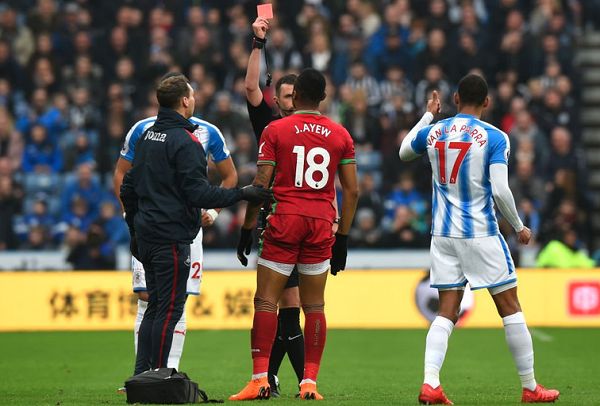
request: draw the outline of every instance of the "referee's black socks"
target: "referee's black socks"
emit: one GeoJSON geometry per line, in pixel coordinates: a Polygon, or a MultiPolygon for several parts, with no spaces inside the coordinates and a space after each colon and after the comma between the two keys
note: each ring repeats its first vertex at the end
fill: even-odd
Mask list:
{"type": "Polygon", "coordinates": [[[282,339],[286,348],[286,351],[296,374],[299,382],[303,379],[304,365],[304,339],[301,327],[300,326],[300,308],[285,308],[279,310],[278,321],[282,339]]]}

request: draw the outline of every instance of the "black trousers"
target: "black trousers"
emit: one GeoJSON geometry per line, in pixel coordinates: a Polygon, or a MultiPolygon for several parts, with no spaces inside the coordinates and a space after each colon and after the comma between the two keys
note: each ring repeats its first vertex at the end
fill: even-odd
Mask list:
{"type": "Polygon", "coordinates": [[[147,308],[139,330],[138,349],[134,374],[138,374],[152,368],[153,369],[167,367],[168,360],[173,338],[174,329],[184,310],[186,298],[186,288],[190,267],[190,244],[150,244],[138,238],[138,244],[140,259],[144,266],[146,278],[146,284],[149,297],[147,308]]]}

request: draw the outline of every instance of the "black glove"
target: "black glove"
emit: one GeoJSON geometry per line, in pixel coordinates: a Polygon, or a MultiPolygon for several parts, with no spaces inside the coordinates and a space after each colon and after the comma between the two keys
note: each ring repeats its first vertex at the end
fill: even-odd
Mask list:
{"type": "Polygon", "coordinates": [[[137,260],[141,262],[140,258],[139,257],[139,251],[137,241],[135,235],[132,234],[131,236],[130,243],[130,249],[131,253],[137,260]]]}
{"type": "Polygon", "coordinates": [[[347,251],[347,240],[348,236],[342,234],[336,233],[335,237],[336,239],[332,247],[332,257],[330,262],[331,268],[330,272],[334,276],[336,276],[338,272],[344,270],[346,265],[347,251]]]}
{"type": "Polygon", "coordinates": [[[242,227],[241,230],[241,235],[237,247],[237,258],[245,268],[248,264],[248,260],[245,255],[249,255],[250,254],[253,241],[252,233],[253,229],[246,229],[242,227]]]}
{"type": "Polygon", "coordinates": [[[255,204],[260,203],[266,200],[270,200],[272,196],[272,191],[269,189],[264,189],[262,185],[249,185],[242,188],[243,197],[241,198],[255,204]]]}

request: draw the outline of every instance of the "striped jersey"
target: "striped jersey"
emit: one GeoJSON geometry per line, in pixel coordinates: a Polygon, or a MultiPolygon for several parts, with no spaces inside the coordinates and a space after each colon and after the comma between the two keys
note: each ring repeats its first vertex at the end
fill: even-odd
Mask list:
{"type": "MultiPolygon", "coordinates": [[[[223,136],[219,129],[215,126],[205,121],[192,116],[189,121],[199,127],[193,133],[200,141],[207,155],[211,156],[214,162],[219,162],[230,157],[230,152],[227,147],[223,136]]],[[[135,146],[139,138],[149,127],[153,126],[157,116],[153,116],[139,121],[131,128],[126,137],[120,156],[127,161],[132,162],[135,154],[135,146]]]]}
{"type": "Polygon", "coordinates": [[[497,163],[508,164],[510,149],[508,136],[497,128],[471,115],[460,114],[421,129],[412,141],[411,146],[416,153],[422,154],[427,153],[432,167],[433,177],[431,235],[458,238],[472,238],[499,235],[499,230],[495,212],[490,175],[490,165],[497,163]]]}

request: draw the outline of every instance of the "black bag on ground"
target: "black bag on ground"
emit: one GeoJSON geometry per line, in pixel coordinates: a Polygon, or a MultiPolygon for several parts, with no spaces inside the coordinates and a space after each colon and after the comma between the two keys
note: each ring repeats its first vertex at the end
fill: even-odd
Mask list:
{"type": "Polygon", "coordinates": [[[197,383],[193,381],[183,372],[178,372],[173,368],[162,368],[157,370],[149,371],[131,377],[125,381],[125,385],[127,397],[127,403],[154,404],[175,404],[198,403],[223,403],[223,400],[209,400],[205,392],[199,389],[197,383]]]}

